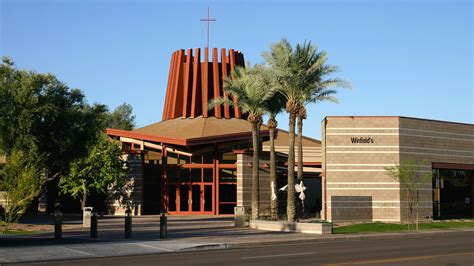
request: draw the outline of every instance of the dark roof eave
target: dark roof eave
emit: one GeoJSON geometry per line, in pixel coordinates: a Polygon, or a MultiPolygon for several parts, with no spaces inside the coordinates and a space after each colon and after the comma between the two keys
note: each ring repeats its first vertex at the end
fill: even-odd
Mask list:
{"type": "MultiPolygon", "coordinates": [[[[106,128],[106,134],[110,136],[125,137],[133,138],[143,140],[145,140],[167,144],[171,144],[183,146],[192,146],[220,142],[239,140],[251,137],[252,133],[251,132],[247,132],[232,134],[205,137],[185,139],[176,139],[158,136],[138,133],[132,132],[133,131],[115,129],[111,128],[106,128]]],[[[268,130],[263,130],[259,132],[261,136],[268,136],[269,134],[268,130]]]]}

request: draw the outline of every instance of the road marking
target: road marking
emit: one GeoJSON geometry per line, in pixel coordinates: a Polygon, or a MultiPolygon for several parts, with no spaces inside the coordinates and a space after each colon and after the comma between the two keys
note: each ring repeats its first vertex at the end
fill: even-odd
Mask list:
{"type": "Polygon", "coordinates": [[[0,258],[0,261],[7,262],[11,262],[11,261],[4,259],[0,258]]]}
{"type": "Polygon", "coordinates": [[[387,259],[371,260],[359,261],[347,262],[331,264],[326,264],[326,266],[347,265],[377,264],[384,263],[400,262],[404,261],[417,260],[421,260],[432,259],[438,257],[454,256],[465,255],[470,255],[474,254],[474,252],[466,252],[464,253],[440,254],[439,255],[419,256],[409,257],[393,258],[387,259]]]}
{"type": "Polygon", "coordinates": [[[292,256],[307,255],[316,254],[316,252],[307,252],[305,253],[295,253],[287,254],[269,255],[257,256],[247,257],[243,257],[240,259],[255,259],[262,258],[279,257],[292,256]]]}
{"type": "Polygon", "coordinates": [[[133,244],[141,246],[143,247],[147,247],[150,248],[157,249],[169,252],[171,252],[174,250],[171,250],[163,248],[153,246],[144,244],[136,243],[133,244]]]}
{"type": "Polygon", "coordinates": [[[65,247],[60,247],[60,248],[71,251],[87,255],[95,257],[99,257],[100,256],[89,253],[73,249],[65,247]]]}

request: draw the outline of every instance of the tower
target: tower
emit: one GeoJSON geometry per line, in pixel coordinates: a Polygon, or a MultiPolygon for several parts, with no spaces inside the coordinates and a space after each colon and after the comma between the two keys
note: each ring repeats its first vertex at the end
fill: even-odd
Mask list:
{"type": "Polygon", "coordinates": [[[172,55],[171,59],[170,68],[163,112],[162,121],[178,118],[212,117],[228,119],[233,118],[241,118],[242,116],[238,103],[238,99],[232,98],[223,91],[223,80],[238,66],[245,67],[244,58],[242,53],[233,49],[221,49],[219,59],[219,51],[216,47],[212,49],[212,57],[209,59],[209,49],[204,47],[204,54],[201,62],[201,48],[196,48],[193,55],[193,49],[183,49],[175,51],[172,55]],[[225,104],[222,106],[215,104],[214,108],[210,109],[208,105],[210,100],[219,98],[220,96],[233,102],[232,106],[225,104]]]}

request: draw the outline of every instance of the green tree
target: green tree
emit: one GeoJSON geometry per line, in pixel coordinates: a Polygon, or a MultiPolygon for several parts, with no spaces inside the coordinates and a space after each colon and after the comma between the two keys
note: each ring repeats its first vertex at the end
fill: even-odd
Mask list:
{"type": "Polygon", "coordinates": [[[394,166],[385,168],[388,175],[399,182],[407,202],[408,218],[409,218],[408,229],[410,229],[410,224],[415,223],[417,231],[419,227],[419,207],[421,200],[421,192],[426,183],[431,184],[432,176],[431,171],[422,171],[418,165],[426,165],[426,162],[418,162],[414,160],[406,160],[394,166]]]}
{"type": "MultiPolygon", "coordinates": [[[[230,77],[226,77],[224,81],[224,89],[231,97],[237,97],[239,106],[243,114],[245,114],[252,127],[252,145],[253,149],[252,166],[252,216],[254,220],[259,218],[259,207],[260,203],[259,198],[259,155],[260,151],[259,146],[260,137],[259,136],[260,126],[262,122],[262,117],[266,111],[266,105],[268,100],[272,97],[275,92],[271,87],[265,86],[265,81],[259,73],[260,66],[257,65],[253,67],[246,66],[248,68],[238,67],[232,72],[230,77]]],[[[232,101],[226,100],[220,98],[215,101],[220,105],[226,103],[233,105],[232,101]]],[[[210,108],[214,106],[213,101],[211,101],[210,108]]]]}
{"type": "Polygon", "coordinates": [[[15,223],[23,215],[30,205],[33,200],[38,196],[41,187],[44,183],[44,178],[41,178],[41,165],[40,156],[38,156],[33,160],[20,150],[13,150],[7,157],[7,163],[0,171],[0,190],[2,193],[5,200],[4,208],[0,222],[3,229],[3,233],[6,233],[11,223],[15,223]]]}
{"type": "Polygon", "coordinates": [[[108,114],[107,125],[107,127],[117,129],[128,130],[132,130],[136,127],[135,121],[135,117],[136,116],[132,115],[133,109],[131,105],[126,103],[124,103],[119,106],[112,112],[108,114]]]}
{"type": "Polygon", "coordinates": [[[95,143],[99,135],[105,128],[107,108],[103,105],[90,105],[86,103],[83,93],[77,89],[71,89],[51,74],[43,74],[17,69],[9,58],[4,57],[0,66],[0,153],[9,154],[16,149],[23,151],[25,155],[31,157],[41,153],[47,182],[53,181],[49,184],[50,203],[54,203],[55,190],[59,177],[68,172],[70,163],[74,160],[86,155],[89,147],[95,143]]]}
{"type": "Polygon", "coordinates": [[[87,196],[93,191],[100,193],[105,193],[118,182],[126,178],[127,172],[126,162],[121,157],[121,150],[117,143],[111,141],[103,134],[97,143],[90,151],[87,157],[78,159],[72,162],[70,172],[60,180],[59,185],[62,193],[71,195],[72,197],[80,199],[82,208],[87,207],[87,196]]]}

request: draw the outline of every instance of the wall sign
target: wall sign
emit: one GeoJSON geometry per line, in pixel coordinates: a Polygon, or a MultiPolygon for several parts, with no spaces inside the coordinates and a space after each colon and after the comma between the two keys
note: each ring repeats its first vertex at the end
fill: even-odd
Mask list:
{"type": "Polygon", "coordinates": [[[351,142],[354,143],[364,143],[369,144],[374,143],[374,139],[373,139],[370,137],[351,137],[351,142]]]}

